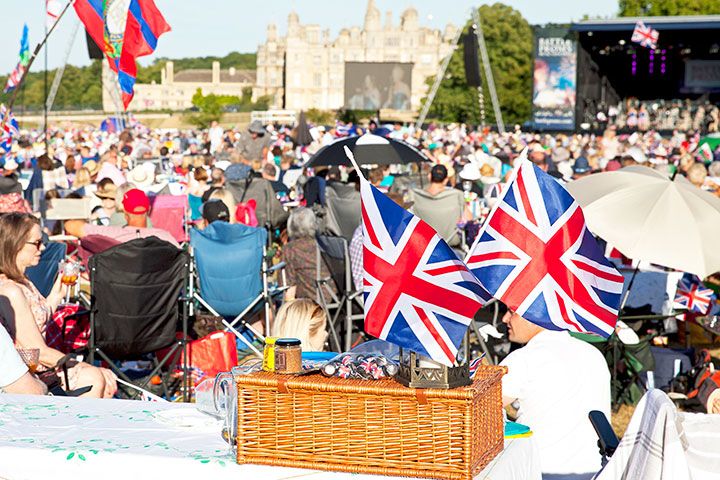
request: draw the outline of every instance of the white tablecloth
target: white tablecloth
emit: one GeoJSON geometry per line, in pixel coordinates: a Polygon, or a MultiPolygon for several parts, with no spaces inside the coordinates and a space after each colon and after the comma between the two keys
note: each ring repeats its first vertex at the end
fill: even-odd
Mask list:
{"type": "MultiPolygon", "coordinates": [[[[174,479],[224,478],[276,480],[289,478],[375,480],[383,477],[254,465],[238,465],[220,435],[220,424],[196,410],[192,404],[160,403],[120,400],[103,400],[15,395],[0,395],[0,478],[13,480],[47,478],[100,478],[104,480],[152,477],[174,479]]],[[[507,440],[505,450],[476,478],[487,479],[540,480],[532,439],[507,440]]]]}

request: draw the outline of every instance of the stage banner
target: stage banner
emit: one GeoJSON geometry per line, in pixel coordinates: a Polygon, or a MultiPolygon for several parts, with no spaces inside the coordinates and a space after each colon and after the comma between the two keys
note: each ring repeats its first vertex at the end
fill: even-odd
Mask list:
{"type": "Polygon", "coordinates": [[[576,86],[577,62],[577,44],[568,29],[552,28],[537,28],[535,32],[535,38],[533,86],[533,119],[535,128],[541,130],[573,130],[575,126],[576,86]]]}
{"type": "Polygon", "coordinates": [[[714,60],[687,60],[685,63],[685,73],[684,84],[685,88],[699,89],[704,90],[715,90],[720,89],[720,61],[714,60]]]}

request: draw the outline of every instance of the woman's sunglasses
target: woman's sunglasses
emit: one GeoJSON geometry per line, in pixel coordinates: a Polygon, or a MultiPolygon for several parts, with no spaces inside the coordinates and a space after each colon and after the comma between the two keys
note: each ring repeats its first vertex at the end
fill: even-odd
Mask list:
{"type": "Polygon", "coordinates": [[[43,244],[42,238],[38,240],[33,242],[26,242],[27,244],[34,245],[37,250],[39,250],[43,244]]]}

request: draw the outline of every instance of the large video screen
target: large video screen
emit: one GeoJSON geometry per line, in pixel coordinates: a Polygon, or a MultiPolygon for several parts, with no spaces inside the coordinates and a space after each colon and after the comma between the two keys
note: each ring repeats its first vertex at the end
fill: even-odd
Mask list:
{"type": "Polygon", "coordinates": [[[543,130],[573,130],[575,125],[576,81],[577,70],[576,49],[576,43],[574,39],[568,37],[567,29],[537,29],[536,34],[534,69],[533,113],[535,128],[543,130]]]}
{"type": "Polygon", "coordinates": [[[412,63],[362,62],[345,62],[345,85],[344,104],[346,109],[353,110],[371,110],[388,109],[406,111],[411,110],[411,91],[412,63]]]}

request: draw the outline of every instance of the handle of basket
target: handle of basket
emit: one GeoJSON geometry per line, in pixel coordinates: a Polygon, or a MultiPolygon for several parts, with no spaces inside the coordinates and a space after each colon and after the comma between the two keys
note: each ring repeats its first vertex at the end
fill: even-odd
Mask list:
{"type": "Polygon", "coordinates": [[[416,389],[415,391],[415,395],[419,405],[425,405],[428,403],[428,399],[426,394],[425,389],[416,389]]]}
{"type": "Polygon", "coordinates": [[[285,394],[289,392],[287,385],[288,381],[288,377],[282,377],[278,380],[278,383],[277,387],[278,393],[285,394]]]}

